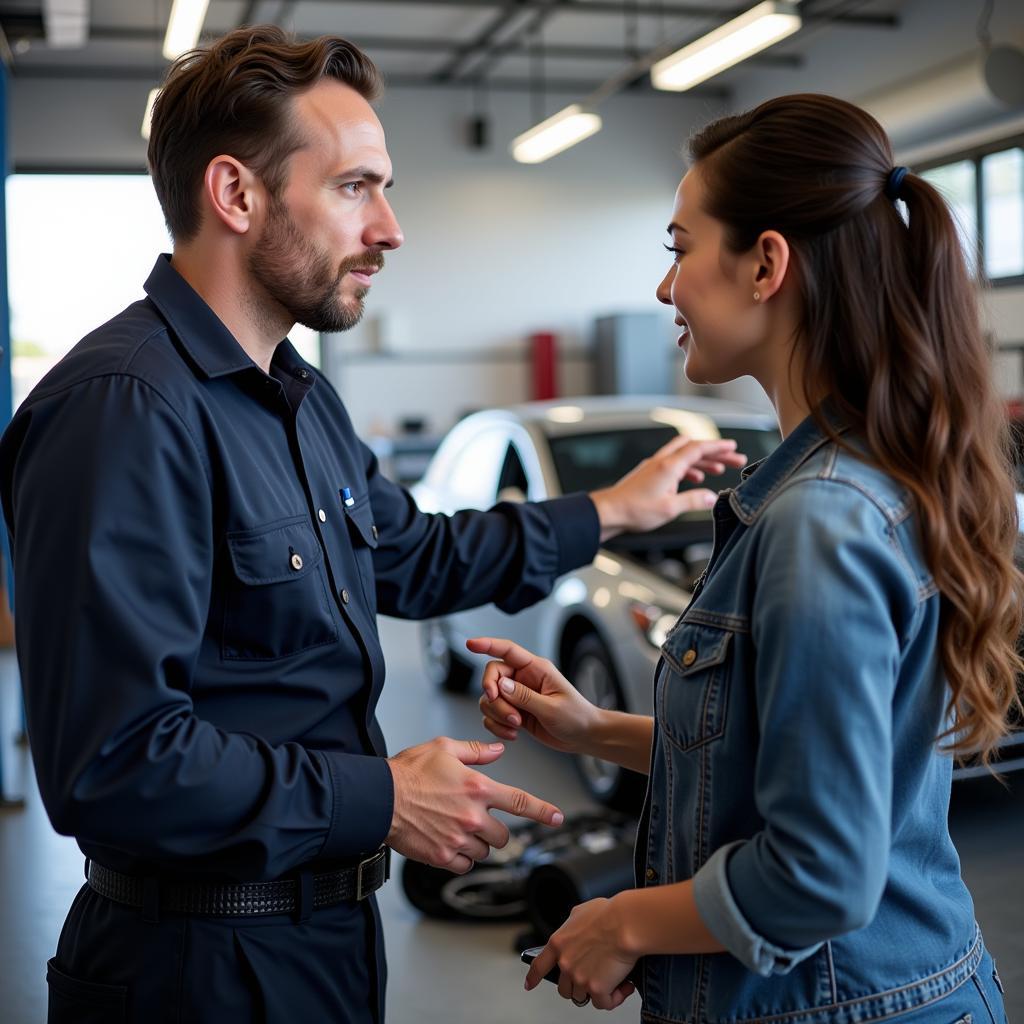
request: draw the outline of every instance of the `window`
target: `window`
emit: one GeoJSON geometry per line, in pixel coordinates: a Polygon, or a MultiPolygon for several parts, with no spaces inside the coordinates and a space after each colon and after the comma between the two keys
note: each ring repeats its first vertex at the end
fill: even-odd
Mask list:
{"type": "Polygon", "coordinates": [[[969,269],[976,275],[981,267],[985,278],[995,284],[1024,284],[1024,149],[1021,144],[1009,145],[1005,141],[997,147],[983,150],[919,170],[920,175],[934,185],[946,198],[956,218],[969,269]]]}
{"type": "MultiPolygon", "coordinates": [[[[82,338],[143,295],[143,284],[158,253],[170,251],[171,245],[151,182],[145,174],[15,174],[6,179],[9,285],[11,312],[13,402],[16,408],[43,375],[82,338]]],[[[319,336],[297,326],[289,336],[304,359],[319,366],[319,336]]]]}
{"type": "Polygon", "coordinates": [[[987,155],[981,159],[985,249],[985,272],[990,279],[1024,276],[1024,149],[1016,148],[987,155]]]}
{"type": "Polygon", "coordinates": [[[977,260],[978,238],[976,170],[975,162],[968,160],[962,160],[924,171],[921,175],[941,192],[949,205],[954,216],[968,268],[972,275],[977,275],[977,260]]]}

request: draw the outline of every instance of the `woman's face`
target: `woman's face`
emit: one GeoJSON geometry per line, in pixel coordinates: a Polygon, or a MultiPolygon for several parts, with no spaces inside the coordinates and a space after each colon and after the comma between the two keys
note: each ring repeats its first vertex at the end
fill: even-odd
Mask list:
{"type": "Polygon", "coordinates": [[[685,174],[676,193],[670,232],[673,262],[657,290],[658,300],[675,308],[676,324],[684,328],[677,341],[686,354],[684,367],[687,378],[693,383],[718,384],[749,374],[758,376],[769,326],[762,297],[754,298],[762,271],[759,265],[757,246],[748,254],[733,254],[724,243],[724,224],[704,212],[702,200],[704,186],[698,165],[685,174]]]}

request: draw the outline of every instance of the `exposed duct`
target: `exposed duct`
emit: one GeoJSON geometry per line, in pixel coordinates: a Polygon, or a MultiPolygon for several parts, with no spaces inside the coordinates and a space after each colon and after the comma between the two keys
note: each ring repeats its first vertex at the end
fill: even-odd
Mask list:
{"type": "Polygon", "coordinates": [[[986,81],[985,66],[986,52],[975,48],[968,54],[933,68],[922,74],[860,97],[858,102],[878,118],[889,134],[896,149],[903,150],[1008,120],[1014,113],[1014,108],[996,97],[986,81]]]}

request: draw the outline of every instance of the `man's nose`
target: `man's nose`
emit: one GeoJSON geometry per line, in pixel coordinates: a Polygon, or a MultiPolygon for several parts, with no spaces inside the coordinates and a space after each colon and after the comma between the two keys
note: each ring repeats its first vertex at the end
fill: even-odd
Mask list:
{"type": "Polygon", "coordinates": [[[364,241],[368,247],[374,247],[381,250],[395,250],[403,244],[404,236],[389,202],[382,196],[375,208],[375,215],[368,224],[364,236],[364,241]]]}

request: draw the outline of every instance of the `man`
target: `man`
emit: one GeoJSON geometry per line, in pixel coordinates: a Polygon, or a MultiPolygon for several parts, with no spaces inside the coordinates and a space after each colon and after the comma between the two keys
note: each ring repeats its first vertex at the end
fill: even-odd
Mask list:
{"type": "Polygon", "coordinates": [[[19,651],[39,787],[55,828],[76,837],[87,858],[87,883],[73,905],[49,970],[51,1021],[381,1021],[385,962],[374,892],[386,878],[387,848],[460,873],[507,841],[508,829],[488,812],[497,808],[557,826],[562,817],[552,805],[473,770],[500,757],[501,746],[439,738],[388,758],[374,712],[385,674],[374,615],[426,617],[491,601],[512,612],[546,595],[558,575],[592,559],[600,533],[649,528],[706,499],[707,491],[677,495],[677,481],[742,461],[727,444],[678,442],[606,492],[446,517],[421,515],[406,493],[383,478],[332,388],[282,340],[296,320],[318,330],[343,330],[358,321],[373,276],[403,237],[385,196],[392,174],[381,127],[368,102],[379,90],[377,71],[360,50],[335,37],[297,45],[275,28],[238,31],[175,64],[154,110],[149,155],[151,172],[174,242],[173,258],[159,257],[145,287],[148,295],[82,341],[27,399],[2,439],[0,492],[14,550],[19,651]]]}

